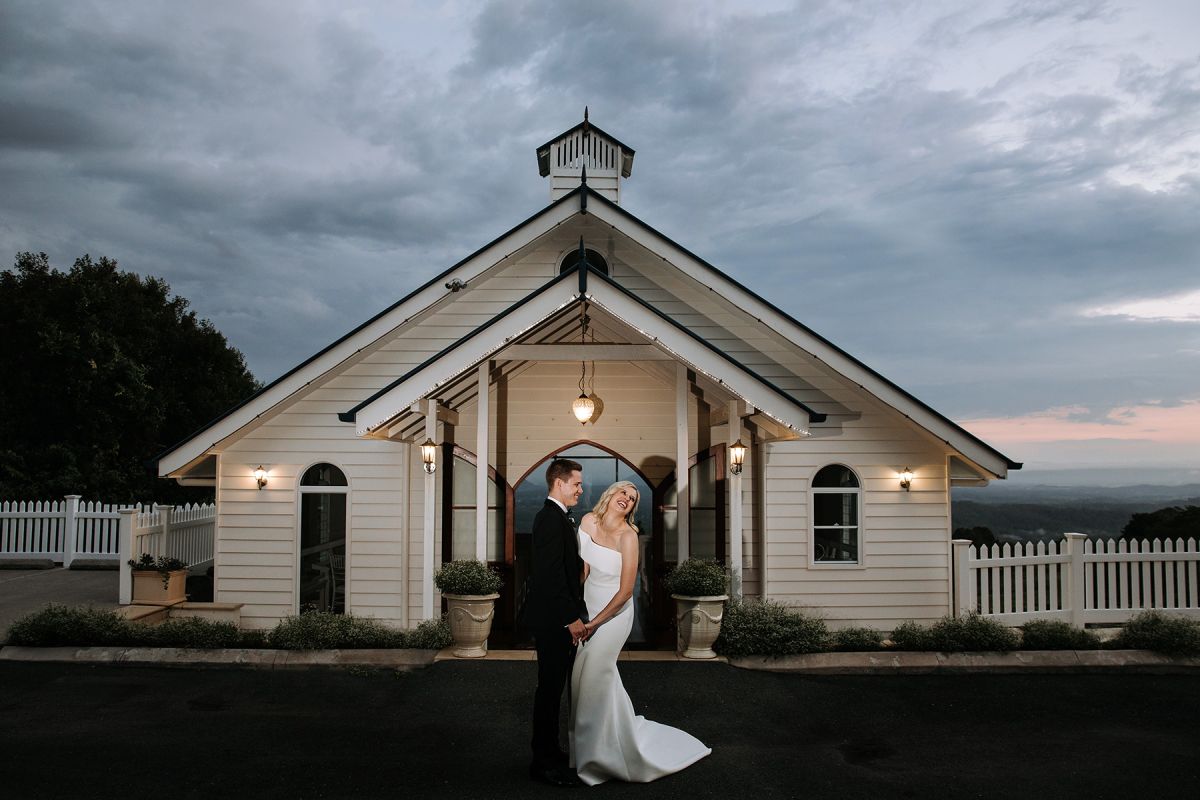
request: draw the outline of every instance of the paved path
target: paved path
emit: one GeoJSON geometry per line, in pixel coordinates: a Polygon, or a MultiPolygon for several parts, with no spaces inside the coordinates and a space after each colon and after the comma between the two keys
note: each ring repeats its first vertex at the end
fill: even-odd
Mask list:
{"type": "MultiPolygon", "coordinates": [[[[573,792],[529,783],[524,771],[535,664],[529,662],[444,662],[411,673],[359,670],[277,672],[0,663],[0,752],[4,753],[3,790],[5,798],[160,796],[168,785],[171,797],[340,798],[485,798],[560,797],[573,792]]],[[[684,772],[647,786],[612,784],[573,793],[594,798],[857,798],[928,797],[1179,798],[1200,796],[1200,687],[1192,676],[1027,675],[816,677],[737,670],[725,664],[628,663],[620,669],[639,714],[685,728],[715,748],[712,756],[684,772]]]]}
{"type": "Polygon", "coordinates": [[[118,570],[67,570],[57,567],[49,570],[0,570],[0,642],[6,638],[9,626],[18,618],[41,608],[50,603],[114,608],[118,607],[119,575],[118,570]]]}

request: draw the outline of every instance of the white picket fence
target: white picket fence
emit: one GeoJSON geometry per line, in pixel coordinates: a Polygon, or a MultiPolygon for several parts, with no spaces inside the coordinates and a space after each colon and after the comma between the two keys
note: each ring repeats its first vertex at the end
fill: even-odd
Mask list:
{"type": "Polygon", "coordinates": [[[1200,618],[1200,548],[1196,539],[1165,541],[1089,539],[1084,533],[1067,533],[1062,541],[976,546],[965,540],[953,541],[955,608],[960,615],[973,611],[1008,625],[1018,625],[1036,619],[1061,619],[1080,627],[1088,623],[1119,623],[1144,610],[1156,609],[1200,618]]]}
{"type": "Polygon", "coordinates": [[[62,501],[0,502],[0,559],[29,558],[47,558],[69,567],[78,558],[118,561],[122,566],[128,558],[145,553],[176,557],[188,563],[195,572],[212,564],[215,527],[215,506],[211,504],[178,506],[158,505],[149,508],[82,501],[79,495],[68,495],[62,501]]]}

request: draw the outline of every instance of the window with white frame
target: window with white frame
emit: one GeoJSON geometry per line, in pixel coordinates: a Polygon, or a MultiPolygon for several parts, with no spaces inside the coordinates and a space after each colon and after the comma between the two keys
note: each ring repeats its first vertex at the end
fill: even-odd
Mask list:
{"type": "Polygon", "coordinates": [[[861,564],[861,489],[859,480],[854,471],[843,465],[836,464],[822,467],[812,479],[812,552],[814,564],[861,564]]]}
{"type": "Polygon", "coordinates": [[[300,479],[299,581],[298,604],[300,612],[317,611],[346,612],[346,558],[348,482],[342,470],[332,464],[322,463],[308,468],[300,479]]]}

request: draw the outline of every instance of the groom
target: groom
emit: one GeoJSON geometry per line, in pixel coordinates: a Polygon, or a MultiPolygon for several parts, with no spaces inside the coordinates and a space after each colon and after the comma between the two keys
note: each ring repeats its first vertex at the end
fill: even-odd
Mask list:
{"type": "Polygon", "coordinates": [[[548,497],[533,523],[531,581],[526,600],[524,622],[534,634],[538,665],[538,676],[533,715],[531,778],[558,786],[582,785],[577,776],[567,765],[567,756],[559,749],[559,716],[561,697],[573,664],[576,644],[586,638],[586,610],[582,586],[582,562],[579,556],[574,520],[569,517],[569,509],[576,505],[582,492],[582,464],[566,459],[554,459],[547,470],[548,497]]]}

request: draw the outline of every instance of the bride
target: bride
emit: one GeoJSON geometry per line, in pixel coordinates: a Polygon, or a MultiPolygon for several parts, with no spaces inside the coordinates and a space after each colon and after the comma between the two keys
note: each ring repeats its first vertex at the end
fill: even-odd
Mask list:
{"type": "Polygon", "coordinates": [[[686,732],[636,716],[617,669],[617,657],[631,631],[634,619],[633,588],[638,569],[638,537],[632,521],[639,497],[635,485],[622,480],[607,488],[590,514],[585,515],[579,525],[580,554],[584,564],[584,597],[590,619],[574,662],[571,685],[572,698],[570,728],[571,760],[584,784],[595,785],[611,779],[633,782],[648,782],[683,769],[711,753],[711,749],[686,732]]]}

